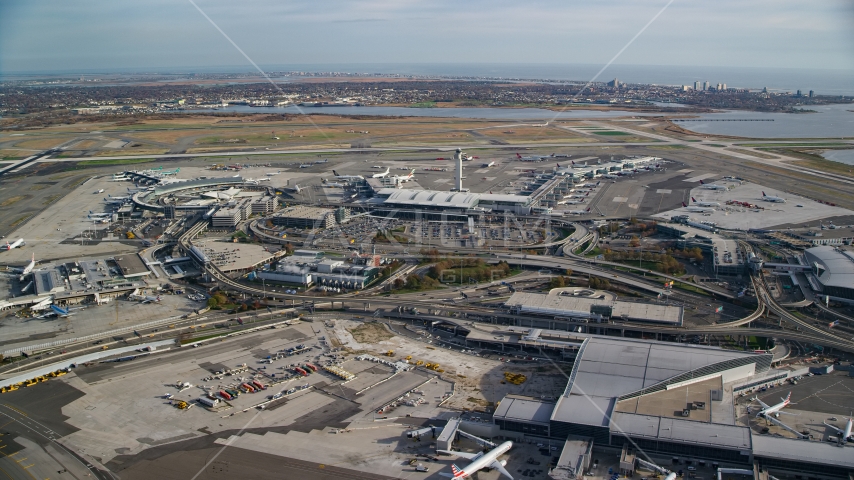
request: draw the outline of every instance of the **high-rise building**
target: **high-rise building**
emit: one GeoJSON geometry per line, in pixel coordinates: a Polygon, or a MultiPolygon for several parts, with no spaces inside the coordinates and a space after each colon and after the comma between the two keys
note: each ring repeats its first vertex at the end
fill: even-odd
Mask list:
{"type": "Polygon", "coordinates": [[[695,91],[699,91],[702,87],[701,82],[699,81],[695,81],[694,84],[694,89],[695,91]]]}
{"type": "Polygon", "coordinates": [[[710,86],[710,82],[709,81],[705,81],[703,85],[703,90],[709,90],[710,86]]]}
{"type": "Polygon", "coordinates": [[[689,90],[691,87],[687,85],[683,85],[682,87],[682,91],[685,92],[689,91],[689,90]]]}
{"type": "Polygon", "coordinates": [[[797,98],[802,96],[802,92],[799,88],[796,93],[797,98]]]}
{"type": "Polygon", "coordinates": [[[716,90],[718,91],[722,90],[722,84],[720,83],[719,82],[716,86],[716,90]]]}
{"type": "Polygon", "coordinates": [[[809,98],[813,98],[815,95],[813,90],[810,90],[808,94],[809,98]]]}
{"type": "Polygon", "coordinates": [[[721,85],[721,89],[723,90],[727,90],[727,85],[728,84],[724,83],[721,85]]]}
{"type": "Polygon", "coordinates": [[[617,88],[620,86],[619,80],[617,78],[613,78],[615,79],[606,85],[617,88]]]}

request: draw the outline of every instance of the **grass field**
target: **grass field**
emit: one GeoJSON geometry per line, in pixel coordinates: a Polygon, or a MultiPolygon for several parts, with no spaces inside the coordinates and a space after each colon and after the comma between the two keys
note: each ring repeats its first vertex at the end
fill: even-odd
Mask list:
{"type": "Polygon", "coordinates": [[[632,135],[628,133],[620,131],[612,131],[602,130],[600,131],[592,131],[590,132],[596,135],[609,136],[623,136],[632,135]]]}

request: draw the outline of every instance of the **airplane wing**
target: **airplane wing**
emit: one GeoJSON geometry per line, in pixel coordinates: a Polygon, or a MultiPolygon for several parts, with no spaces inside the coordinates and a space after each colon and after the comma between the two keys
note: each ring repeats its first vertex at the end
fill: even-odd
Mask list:
{"type": "Polygon", "coordinates": [[[825,426],[829,427],[841,435],[844,434],[844,431],[830,424],[824,423],[825,426]]]}
{"type": "Polygon", "coordinates": [[[439,450],[439,452],[453,455],[467,459],[472,461],[480,457],[483,453],[477,453],[477,454],[458,451],[446,450],[439,450]]]}
{"type": "Polygon", "coordinates": [[[495,460],[490,465],[490,467],[497,470],[503,475],[511,480],[513,480],[512,476],[504,467],[499,461],[495,460]]]}
{"type": "Polygon", "coordinates": [[[757,397],[756,401],[760,404],[763,409],[765,409],[769,408],[769,405],[766,404],[759,399],[757,397]]]}

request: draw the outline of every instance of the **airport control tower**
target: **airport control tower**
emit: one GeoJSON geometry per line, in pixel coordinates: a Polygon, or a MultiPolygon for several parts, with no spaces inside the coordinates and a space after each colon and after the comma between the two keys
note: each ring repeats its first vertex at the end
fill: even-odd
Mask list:
{"type": "Polygon", "coordinates": [[[463,168],[462,163],[462,152],[459,148],[455,150],[454,158],[456,169],[456,178],[455,191],[463,191],[462,183],[462,179],[463,175],[462,172],[463,168]]]}

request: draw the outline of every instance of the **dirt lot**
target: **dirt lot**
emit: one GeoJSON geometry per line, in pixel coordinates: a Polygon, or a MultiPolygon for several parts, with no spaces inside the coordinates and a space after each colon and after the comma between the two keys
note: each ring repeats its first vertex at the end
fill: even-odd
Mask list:
{"type": "Polygon", "coordinates": [[[378,323],[366,323],[359,326],[348,330],[356,341],[363,344],[376,344],[384,340],[390,339],[395,336],[382,324],[378,323]]]}

